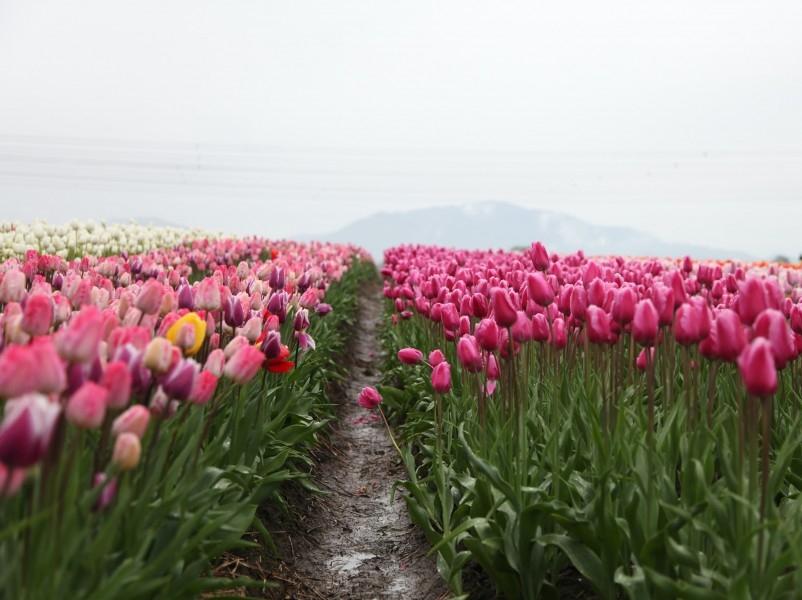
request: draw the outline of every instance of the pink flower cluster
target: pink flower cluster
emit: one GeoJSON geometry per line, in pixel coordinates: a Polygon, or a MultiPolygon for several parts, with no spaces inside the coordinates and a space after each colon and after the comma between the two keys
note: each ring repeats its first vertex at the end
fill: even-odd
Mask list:
{"type": "MultiPolygon", "coordinates": [[[[644,348],[636,362],[644,370],[655,350],[670,335],[678,345],[695,348],[709,360],[737,362],[748,393],[763,397],[775,393],[778,373],[802,353],[802,273],[796,268],[775,264],[743,264],[735,262],[695,262],[688,257],[677,260],[649,258],[586,257],[581,251],[566,255],[549,254],[542,244],[536,243],[523,252],[465,251],[426,246],[401,246],[385,251],[384,295],[395,303],[394,322],[418,316],[430,320],[455,347],[461,368],[472,373],[484,373],[491,393],[500,377],[499,359],[508,359],[520,353],[523,344],[535,342],[563,350],[570,344],[612,345],[627,336],[644,348]]],[[[415,349],[403,349],[398,358],[407,365],[422,362],[422,353],[415,349]]],[[[438,391],[447,388],[444,375],[431,358],[433,387],[438,391]]]]}
{"type": "Polygon", "coordinates": [[[11,495],[23,484],[28,469],[60,451],[51,447],[59,421],[80,429],[107,428],[113,439],[112,465],[120,472],[137,467],[142,451],[141,443],[151,420],[169,418],[181,403],[202,405],[212,401],[221,377],[245,385],[263,366],[272,373],[289,371],[287,346],[281,343],[282,330],[301,351],[315,347],[309,332],[310,318],[327,314],[332,308],[323,302],[328,285],[342,277],[356,254],[365,257],[356,247],[335,244],[279,242],[250,238],[231,240],[203,240],[147,254],[71,260],[28,252],[23,260],[12,259],[0,264],[0,398],[4,413],[0,425],[0,495],[11,495]]]}

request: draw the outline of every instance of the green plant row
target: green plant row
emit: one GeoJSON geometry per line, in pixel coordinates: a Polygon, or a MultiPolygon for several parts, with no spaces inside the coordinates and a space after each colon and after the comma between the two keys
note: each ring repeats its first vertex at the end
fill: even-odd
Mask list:
{"type": "Polygon", "coordinates": [[[654,398],[656,428],[649,436],[647,376],[633,368],[615,370],[632,356],[628,338],[611,347],[586,346],[563,350],[530,342],[511,364],[505,358],[497,391],[489,398],[482,389],[483,377],[463,371],[452,344],[445,344],[440,329],[425,319],[413,318],[385,328],[384,341],[388,357],[381,394],[400,435],[408,476],[403,484],[410,513],[437,554],[438,570],[457,596],[465,594],[462,577],[466,564],[476,562],[504,598],[559,598],[576,589],[606,599],[765,599],[802,597],[802,503],[802,436],[799,373],[791,368],[781,373],[780,391],[769,408],[745,394],[735,365],[714,363],[670,344],[657,356],[654,398]],[[395,352],[402,347],[442,348],[452,368],[452,390],[444,395],[433,395],[428,365],[406,366],[395,360],[395,352]],[[773,412],[767,466],[760,466],[762,443],[757,423],[761,409],[773,412]],[[764,473],[768,501],[760,506],[764,473]],[[488,408],[482,423],[478,407],[484,400],[488,408]]]}
{"type": "MultiPolygon", "coordinates": [[[[265,544],[270,545],[269,535],[257,515],[257,508],[266,505],[280,511],[282,485],[291,480],[306,482],[310,468],[309,451],[333,413],[327,392],[331,384],[344,377],[343,356],[358,314],[358,294],[363,281],[376,275],[374,265],[357,261],[327,292],[326,299],[335,308],[330,315],[315,320],[310,331],[317,343],[317,350],[304,353],[293,371],[282,375],[264,372],[242,387],[222,378],[214,401],[203,407],[180,406],[176,414],[148,431],[142,442],[146,462],[137,469],[118,475],[117,499],[102,511],[96,507],[101,488],[92,486],[94,445],[77,439],[66,439],[64,450],[83,449],[70,458],[69,472],[46,480],[62,482],[63,505],[77,508],[58,515],[44,510],[22,520],[37,496],[53,492],[34,485],[0,504],[0,597],[11,599],[171,599],[196,597],[203,592],[231,587],[266,587],[271,583],[246,579],[226,580],[209,576],[210,564],[224,552],[256,545],[242,538],[247,531],[260,531],[265,544]]],[[[292,323],[286,323],[284,335],[290,337],[292,323]]],[[[93,432],[73,432],[76,436],[98,434],[93,432]]]]}

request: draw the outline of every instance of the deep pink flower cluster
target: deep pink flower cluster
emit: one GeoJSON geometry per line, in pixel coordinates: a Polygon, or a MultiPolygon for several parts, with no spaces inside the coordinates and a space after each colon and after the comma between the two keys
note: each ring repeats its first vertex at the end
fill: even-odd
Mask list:
{"type": "Polygon", "coordinates": [[[11,259],[0,265],[0,401],[4,408],[0,431],[0,495],[10,495],[22,485],[26,471],[49,454],[57,424],[63,419],[70,426],[83,429],[108,428],[113,440],[112,463],[121,471],[136,467],[142,450],[140,442],[152,418],[168,418],[183,401],[201,405],[212,401],[221,376],[244,385],[263,368],[278,374],[292,369],[287,346],[281,343],[281,325],[288,320],[287,334],[301,351],[315,347],[309,332],[310,320],[327,314],[332,308],[323,302],[329,284],[341,278],[356,255],[367,256],[356,247],[336,244],[280,242],[252,239],[205,240],[146,254],[70,260],[28,252],[23,260],[11,259]]]}
{"type": "MultiPolygon", "coordinates": [[[[462,368],[470,373],[483,372],[493,389],[499,377],[499,360],[519,354],[523,343],[535,342],[563,349],[569,344],[613,345],[626,335],[644,348],[636,363],[645,369],[655,349],[670,335],[678,345],[695,348],[708,359],[738,363],[746,389],[753,395],[766,396],[776,391],[778,373],[802,353],[802,278],[798,269],[774,264],[744,264],[736,262],[695,262],[688,258],[676,260],[650,258],[586,257],[581,251],[566,255],[549,254],[541,243],[521,252],[467,251],[427,246],[401,246],[385,251],[384,295],[395,303],[395,322],[418,315],[435,323],[447,341],[456,343],[456,355],[462,368]]],[[[411,365],[421,360],[411,348],[399,352],[401,361],[411,365]]],[[[443,377],[433,378],[434,387],[443,387],[443,377]]]]}

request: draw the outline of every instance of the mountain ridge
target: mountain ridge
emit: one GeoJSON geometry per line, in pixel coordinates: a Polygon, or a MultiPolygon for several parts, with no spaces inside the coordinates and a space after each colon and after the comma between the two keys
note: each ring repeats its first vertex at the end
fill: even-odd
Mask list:
{"type": "Polygon", "coordinates": [[[339,229],[328,233],[295,236],[300,240],[318,239],[323,241],[355,243],[367,249],[376,259],[380,259],[384,249],[401,244],[431,244],[467,249],[510,248],[530,245],[534,241],[542,241],[551,252],[568,253],[581,249],[588,255],[671,256],[688,256],[698,259],[730,259],[749,260],[755,258],[743,252],[678,242],[667,242],[657,237],[630,227],[596,225],[564,213],[527,208],[504,202],[486,202],[461,206],[439,206],[395,212],[381,211],[362,217],[339,229]]]}

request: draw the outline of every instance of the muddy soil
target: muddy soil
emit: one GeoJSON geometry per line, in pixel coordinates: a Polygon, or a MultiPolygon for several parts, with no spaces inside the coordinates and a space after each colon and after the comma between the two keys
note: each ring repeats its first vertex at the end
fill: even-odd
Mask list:
{"type": "Polygon", "coordinates": [[[328,442],[329,449],[316,469],[313,481],[326,495],[305,496],[292,523],[285,523],[284,531],[273,531],[284,561],[274,566],[270,579],[283,585],[272,597],[302,599],[360,599],[387,598],[432,600],[448,597],[447,590],[436,571],[434,558],[426,555],[429,548],[424,537],[410,521],[400,490],[391,501],[394,482],[404,477],[403,469],[382,422],[374,419],[355,403],[362,386],[374,385],[380,381],[381,352],[378,336],[382,313],[382,302],[379,288],[371,287],[361,298],[359,326],[355,334],[349,378],[343,387],[338,409],[338,421],[334,424],[328,442]]]}

